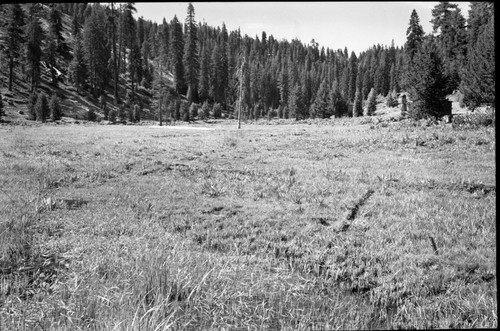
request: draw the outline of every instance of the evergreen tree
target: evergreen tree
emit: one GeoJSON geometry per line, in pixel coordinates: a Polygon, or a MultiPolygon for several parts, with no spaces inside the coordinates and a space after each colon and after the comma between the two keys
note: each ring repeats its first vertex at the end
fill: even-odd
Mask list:
{"type": "Polygon", "coordinates": [[[333,113],[334,117],[341,117],[347,115],[348,115],[348,104],[345,98],[341,92],[337,81],[334,81],[330,90],[329,99],[329,107],[333,113]]]}
{"type": "Polygon", "coordinates": [[[99,103],[102,113],[103,111],[103,116],[104,120],[108,120],[109,114],[109,109],[107,104],[106,95],[104,92],[100,97],[99,99],[99,103]]]}
{"type": "Polygon", "coordinates": [[[355,95],[353,106],[353,117],[363,116],[362,100],[361,97],[361,93],[359,89],[357,89],[355,95]]]}
{"type": "Polygon", "coordinates": [[[469,51],[467,64],[461,73],[462,81],[460,89],[464,96],[464,103],[472,109],[484,104],[495,108],[495,46],[494,23],[494,18],[492,15],[488,22],[480,32],[474,45],[469,51]]]}
{"type": "Polygon", "coordinates": [[[73,59],[69,66],[69,70],[70,76],[75,87],[78,93],[82,89],[86,88],[87,82],[87,67],[85,59],[85,56],[80,35],[81,34],[77,34],[74,39],[73,44],[73,59]]]}
{"type": "Polygon", "coordinates": [[[314,102],[311,106],[310,117],[313,118],[326,118],[332,115],[328,110],[328,99],[329,95],[328,90],[328,82],[324,79],[317,92],[314,102]]]}
{"type": "Polygon", "coordinates": [[[196,91],[200,65],[198,55],[198,50],[197,43],[198,45],[197,28],[194,16],[194,6],[189,2],[185,24],[186,29],[185,38],[184,63],[185,73],[185,78],[188,88],[187,96],[188,102],[192,102],[196,98],[197,90],[196,91]]]}
{"type": "Polygon", "coordinates": [[[177,92],[181,94],[185,94],[184,67],[183,63],[184,43],[182,31],[182,26],[178,20],[175,15],[170,24],[171,25],[170,36],[170,61],[172,65],[174,78],[174,85],[177,92]]]}
{"type": "Polygon", "coordinates": [[[41,122],[45,122],[48,117],[50,113],[49,103],[48,102],[46,94],[43,92],[39,93],[37,99],[35,106],[36,120],[41,122]]]}
{"type": "Polygon", "coordinates": [[[411,112],[412,116],[419,118],[429,116],[438,116],[440,112],[448,101],[445,99],[448,93],[447,88],[447,77],[445,76],[443,64],[437,47],[432,38],[427,38],[415,56],[413,70],[409,73],[410,92],[413,103],[411,112]]]}
{"type": "Polygon", "coordinates": [[[51,7],[49,11],[49,16],[48,20],[49,26],[49,35],[51,39],[55,42],[56,46],[56,50],[60,55],[66,56],[68,51],[67,46],[66,48],[65,40],[62,33],[63,31],[63,22],[61,13],[57,7],[51,7]]]}
{"type": "Polygon", "coordinates": [[[348,78],[347,99],[350,103],[354,100],[356,89],[356,82],[357,72],[358,60],[356,54],[352,51],[349,59],[348,66],[348,78]]]}
{"type": "Polygon", "coordinates": [[[372,88],[368,96],[367,101],[367,105],[365,113],[366,116],[373,116],[376,110],[376,99],[377,95],[374,88],[372,88]]]}
{"type": "Polygon", "coordinates": [[[35,108],[38,98],[38,93],[35,91],[30,94],[28,102],[28,119],[31,120],[35,121],[37,119],[37,115],[36,108],[35,108]]]}
{"type": "Polygon", "coordinates": [[[31,93],[38,87],[41,71],[42,47],[41,49],[42,45],[45,35],[40,21],[36,15],[32,15],[29,19],[26,29],[26,33],[27,39],[26,44],[26,55],[25,55],[27,67],[28,67],[27,73],[31,84],[31,93]]]}
{"type": "Polygon", "coordinates": [[[466,53],[467,33],[465,27],[465,18],[462,16],[461,11],[457,4],[454,4],[444,1],[436,5],[432,11],[433,32],[437,33],[437,45],[445,67],[445,74],[449,77],[448,82],[448,87],[449,91],[453,91],[460,84],[460,78],[458,72],[462,64],[465,60],[466,53]]]}
{"type": "Polygon", "coordinates": [[[405,52],[407,56],[407,59],[411,62],[417,51],[418,51],[419,47],[423,40],[424,34],[423,28],[420,24],[420,20],[416,10],[413,10],[410,17],[409,26],[406,33],[407,39],[405,46],[405,52]]]}
{"type": "Polygon", "coordinates": [[[109,80],[108,61],[110,57],[110,51],[105,28],[105,17],[104,12],[99,5],[95,5],[91,15],[86,21],[83,32],[83,45],[89,76],[90,87],[94,95],[97,96],[101,94],[109,80]]]}
{"type": "Polygon", "coordinates": [[[14,78],[14,69],[21,57],[21,47],[25,40],[23,28],[25,24],[25,19],[23,9],[19,3],[13,3],[15,4],[10,4],[7,22],[4,52],[9,62],[9,91],[12,91],[12,87],[14,78]]]}
{"type": "Polygon", "coordinates": [[[190,122],[190,112],[188,107],[186,103],[185,102],[181,102],[180,109],[180,114],[182,118],[182,120],[186,122],[190,122]]]}
{"type": "Polygon", "coordinates": [[[45,50],[44,59],[45,57],[45,62],[48,64],[51,76],[52,85],[57,88],[57,74],[56,69],[57,51],[57,47],[56,40],[49,36],[50,39],[48,41],[47,47],[45,50]]]}
{"type": "Polygon", "coordinates": [[[135,88],[136,82],[139,82],[140,80],[142,66],[142,62],[140,49],[137,43],[134,43],[130,51],[129,56],[129,70],[131,81],[131,97],[133,101],[135,97],[135,88]]]}
{"type": "Polygon", "coordinates": [[[57,96],[55,93],[53,93],[50,100],[49,104],[50,112],[50,116],[52,121],[60,120],[62,116],[62,114],[58,97],[57,96]]]}
{"type": "Polygon", "coordinates": [[[198,85],[199,86],[198,91],[198,95],[201,100],[206,101],[209,97],[209,90],[210,68],[210,58],[208,54],[207,47],[203,47],[201,53],[201,58],[200,63],[201,61],[200,69],[198,85]]]}

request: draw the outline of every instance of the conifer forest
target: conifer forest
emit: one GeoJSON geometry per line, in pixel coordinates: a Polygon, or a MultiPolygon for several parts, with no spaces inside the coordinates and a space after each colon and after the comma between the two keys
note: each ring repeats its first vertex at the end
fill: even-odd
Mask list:
{"type": "Polygon", "coordinates": [[[469,2],[467,16],[456,3],[441,1],[432,8],[431,31],[424,31],[418,10],[409,11],[405,45],[373,45],[358,53],[343,47],[332,49],[312,41],[277,39],[270,30],[254,36],[208,23],[196,14],[196,3],[185,3],[186,16],[164,17],[162,23],[145,19],[133,3],[5,3],[0,5],[0,330],[210,330],[214,329],[295,330],[430,328],[498,328],[496,262],[496,179],[494,2],[469,2]]]}

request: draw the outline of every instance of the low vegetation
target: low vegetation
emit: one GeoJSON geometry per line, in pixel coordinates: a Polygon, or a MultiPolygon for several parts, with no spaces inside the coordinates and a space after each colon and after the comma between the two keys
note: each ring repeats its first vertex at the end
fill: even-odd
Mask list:
{"type": "Polygon", "coordinates": [[[497,328],[495,137],[495,126],[438,124],[378,117],[329,120],[260,120],[236,130],[236,120],[214,121],[208,130],[195,130],[200,125],[190,124],[191,131],[173,127],[83,125],[28,122],[26,126],[0,126],[0,329],[67,329],[132,330],[139,329],[294,329],[497,328]]]}

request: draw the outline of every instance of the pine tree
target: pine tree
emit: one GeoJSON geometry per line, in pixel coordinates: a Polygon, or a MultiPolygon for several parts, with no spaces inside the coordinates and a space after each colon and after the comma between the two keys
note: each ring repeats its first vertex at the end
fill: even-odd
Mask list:
{"type": "Polygon", "coordinates": [[[56,94],[54,93],[53,93],[50,100],[49,104],[50,112],[50,116],[52,121],[60,120],[62,116],[61,108],[60,105],[59,100],[56,94]]]}
{"type": "Polygon", "coordinates": [[[457,4],[453,4],[444,1],[435,6],[432,11],[433,32],[437,33],[437,45],[445,67],[445,74],[449,77],[448,82],[448,89],[450,93],[458,87],[460,80],[458,72],[464,61],[466,54],[467,34],[465,26],[465,18],[462,16],[461,11],[457,4]]]}
{"type": "Polygon", "coordinates": [[[198,84],[198,95],[200,100],[204,101],[209,98],[209,89],[210,67],[210,58],[208,54],[207,47],[202,47],[200,63],[200,70],[198,84]]]}
{"type": "Polygon", "coordinates": [[[467,64],[461,73],[462,81],[460,88],[464,96],[464,102],[469,108],[473,109],[484,104],[495,108],[495,46],[494,23],[494,16],[492,15],[488,23],[481,30],[474,45],[469,51],[467,64]]]}
{"type": "Polygon", "coordinates": [[[411,14],[410,19],[409,26],[406,33],[407,39],[405,46],[405,52],[409,61],[411,62],[423,40],[424,34],[423,28],[420,24],[420,20],[416,10],[413,10],[411,14]]]}
{"type": "Polygon", "coordinates": [[[365,113],[366,116],[373,116],[376,110],[376,99],[377,95],[374,88],[372,88],[368,96],[367,101],[367,105],[365,113]]]}
{"type": "Polygon", "coordinates": [[[184,43],[182,31],[182,26],[178,20],[175,15],[170,24],[171,25],[170,36],[170,61],[172,65],[174,78],[174,84],[176,91],[180,94],[185,94],[184,67],[183,63],[184,43]]]}
{"type": "Polygon", "coordinates": [[[335,117],[340,117],[348,115],[348,104],[345,98],[340,90],[339,85],[337,81],[334,81],[330,90],[329,99],[329,107],[333,113],[335,117]]]}
{"type": "Polygon", "coordinates": [[[78,93],[83,89],[86,88],[87,82],[87,67],[85,59],[85,56],[80,35],[81,34],[77,34],[74,39],[73,46],[73,59],[69,67],[69,73],[73,83],[78,93]]]}
{"type": "Polygon", "coordinates": [[[46,94],[43,92],[39,93],[37,99],[35,106],[36,120],[41,122],[45,122],[48,117],[50,113],[49,103],[48,102],[46,94]]]}
{"type": "Polygon", "coordinates": [[[27,42],[26,43],[26,53],[25,57],[28,70],[27,74],[31,83],[31,93],[38,87],[41,71],[42,48],[41,48],[45,35],[40,21],[36,15],[32,15],[29,20],[26,29],[27,42]]]}
{"type": "Polygon", "coordinates": [[[199,74],[200,65],[198,55],[198,48],[197,46],[198,42],[196,22],[194,16],[194,6],[189,2],[185,24],[186,29],[185,34],[184,64],[185,72],[184,71],[185,79],[188,87],[187,98],[189,103],[196,99],[197,89],[197,82],[199,74]]]}
{"type": "Polygon", "coordinates": [[[35,108],[38,98],[38,93],[35,91],[30,94],[28,102],[28,119],[31,120],[35,121],[37,118],[36,108],[35,108]]]}
{"type": "Polygon", "coordinates": [[[47,47],[45,50],[44,58],[45,58],[47,64],[48,64],[51,75],[52,85],[57,88],[57,76],[56,67],[57,51],[57,47],[56,40],[51,36],[48,37],[50,38],[48,41],[47,47]]]}
{"type": "Polygon", "coordinates": [[[100,95],[109,81],[108,61],[110,58],[110,50],[105,27],[105,17],[103,9],[99,5],[95,5],[91,15],[86,21],[83,32],[83,48],[87,64],[89,76],[90,87],[93,93],[96,97],[100,95]]]}
{"type": "Polygon", "coordinates": [[[9,62],[9,91],[12,91],[12,87],[14,78],[14,69],[21,57],[21,47],[25,40],[23,28],[25,24],[25,19],[23,9],[19,3],[10,4],[7,21],[6,36],[4,52],[6,55],[9,62]]]}
{"type": "Polygon", "coordinates": [[[362,102],[361,93],[359,89],[357,89],[355,95],[353,106],[353,117],[355,117],[362,116],[363,114],[362,102]]]}
{"type": "Polygon", "coordinates": [[[326,118],[332,115],[328,110],[328,82],[325,80],[323,80],[317,92],[315,100],[311,106],[310,117],[313,118],[326,118]]]}
{"type": "Polygon", "coordinates": [[[446,103],[450,103],[445,99],[448,93],[447,88],[448,82],[444,72],[443,63],[436,45],[432,38],[427,38],[424,42],[414,58],[414,64],[413,69],[409,75],[409,82],[411,98],[413,102],[411,111],[411,115],[417,118],[429,116],[437,117],[440,113],[446,103]]]}

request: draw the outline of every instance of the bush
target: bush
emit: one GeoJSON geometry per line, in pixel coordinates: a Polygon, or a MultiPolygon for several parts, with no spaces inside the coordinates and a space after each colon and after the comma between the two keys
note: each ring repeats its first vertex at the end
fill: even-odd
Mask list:
{"type": "Polygon", "coordinates": [[[206,118],[209,118],[210,114],[210,109],[209,105],[207,101],[206,100],[203,104],[201,109],[204,114],[205,119],[206,118]]]}
{"type": "Polygon", "coordinates": [[[59,99],[56,94],[53,94],[50,100],[50,105],[49,105],[51,117],[52,122],[53,121],[60,120],[62,116],[62,113],[60,108],[59,99]]]}
{"type": "Polygon", "coordinates": [[[217,118],[221,118],[222,114],[222,108],[220,104],[219,103],[215,103],[213,106],[213,110],[212,108],[214,118],[219,119],[217,118]]]}
{"type": "Polygon", "coordinates": [[[97,120],[97,115],[93,107],[89,107],[86,117],[86,120],[91,121],[93,122],[97,120]]]}
{"type": "Polygon", "coordinates": [[[126,123],[126,116],[127,114],[125,110],[125,105],[123,105],[118,108],[118,112],[117,117],[118,115],[118,120],[122,123],[126,123]]]}
{"type": "Polygon", "coordinates": [[[46,94],[42,91],[38,96],[35,106],[36,120],[41,122],[45,122],[47,118],[48,118],[50,113],[49,102],[48,102],[46,94]]]}
{"type": "Polygon", "coordinates": [[[397,107],[398,105],[397,94],[395,90],[392,90],[394,91],[388,93],[387,99],[387,103],[386,103],[388,107],[397,107]]]}
{"type": "Polygon", "coordinates": [[[136,122],[140,122],[141,115],[140,114],[141,110],[139,106],[139,105],[135,104],[137,105],[134,105],[133,112],[133,117],[135,121],[136,122]]]}
{"type": "Polygon", "coordinates": [[[482,127],[495,126],[495,112],[491,107],[485,112],[476,112],[469,114],[457,115],[453,116],[452,125],[453,129],[476,129],[482,127]]]}
{"type": "Polygon", "coordinates": [[[34,92],[30,95],[28,103],[28,115],[29,113],[28,119],[31,120],[35,121],[37,119],[35,106],[37,102],[38,97],[38,93],[34,92]]]}
{"type": "Polygon", "coordinates": [[[108,116],[108,120],[113,123],[116,123],[117,116],[117,112],[113,109],[112,108],[109,112],[108,116]]]}
{"type": "Polygon", "coordinates": [[[181,112],[182,120],[186,122],[189,122],[190,120],[189,108],[188,108],[187,104],[183,103],[181,103],[181,107],[180,112],[181,112]]]}
{"type": "Polygon", "coordinates": [[[194,103],[192,103],[189,109],[191,119],[193,119],[197,117],[198,117],[198,105],[197,105],[194,103]]]}

